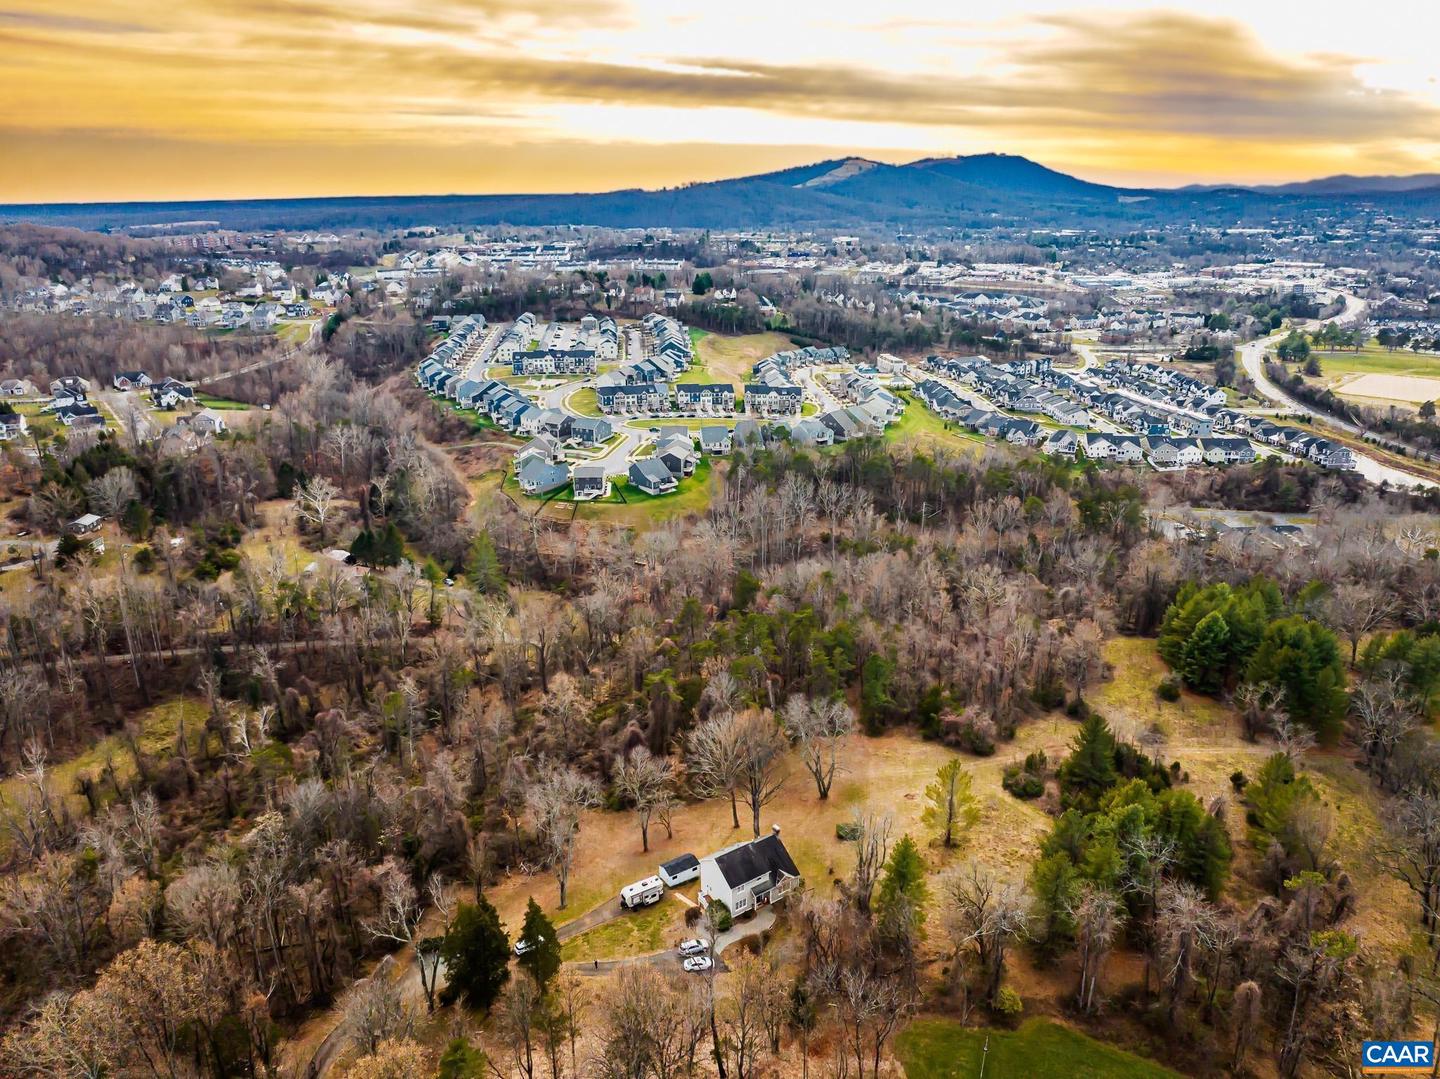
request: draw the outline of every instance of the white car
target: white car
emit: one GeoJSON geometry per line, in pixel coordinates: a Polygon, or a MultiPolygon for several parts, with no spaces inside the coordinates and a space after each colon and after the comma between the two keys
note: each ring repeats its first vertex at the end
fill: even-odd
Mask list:
{"type": "Polygon", "coordinates": [[[686,972],[704,972],[710,970],[713,965],[713,961],[709,955],[697,955],[685,959],[682,964],[683,968],[686,972]]]}
{"type": "MultiPolygon", "coordinates": [[[[515,943],[514,948],[514,952],[517,956],[521,956],[533,950],[537,942],[533,942],[522,938],[515,943]]],[[[545,938],[541,937],[538,942],[543,942],[545,938]]]]}
{"type": "Polygon", "coordinates": [[[709,942],[699,939],[691,939],[681,942],[677,949],[680,957],[685,958],[708,953],[709,949],[709,942]]]}

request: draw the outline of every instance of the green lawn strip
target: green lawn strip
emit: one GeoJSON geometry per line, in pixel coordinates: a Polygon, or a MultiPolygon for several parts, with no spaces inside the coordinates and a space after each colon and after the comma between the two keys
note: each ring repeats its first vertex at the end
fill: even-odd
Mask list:
{"type": "Polygon", "coordinates": [[[248,410],[253,407],[246,403],[209,394],[196,392],[195,397],[196,402],[205,407],[217,410],[232,410],[241,411],[248,410]]]}
{"type": "Polygon", "coordinates": [[[624,504],[625,500],[617,489],[622,481],[612,480],[610,493],[606,496],[583,500],[578,500],[574,497],[573,486],[568,484],[556,491],[550,492],[543,496],[531,495],[521,489],[513,471],[507,470],[501,489],[515,498],[517,502],[533,503],[538,507],[541,503],[552,502],[579,503],[624,504]]]}
{"type": "Polygon", "coordinates": [[[633,526],[650,525],[686,515],[703,513],[709,506],[715,494],[711,482],[711,466],[708,458],[702,458],[692,476],[681,480],[677,490],[668,494],[655,496],[649,495],[623,480],[612,480],[612,488],[618,500],[626,504],[621,507],[580,503],[578,516],[588,519],[602,519],[633,526]]]}
{"type": "Polygon", "coordinates": [[[667,897],[652,906],[636,911],[624,912],[618,917],[595,927],[562,943],[562,958],[567,961],[591,961],[644,955],[664,949],[681,930],[683,923],[683,905],[667,897]]]}
{"type": "MultiPolygon", "coordinates": [[[[462,417],[471,421],[476,431],[487,430],[498,431],[509,435],[512,434],[493,422],[486,416],[482,415],[475,410],[462,407],[458,403],[442,397],[431,395],[433,400],[438,404],[449,409],[462,417]]],[[[512,435],[516,438],[523,438],[523,436],[512,435]]]]}
{"type": "Polygon", "coordinates": [[[676,380],[677,384],[710,384],[716,381],[711,375],[707,365],[701,362],[697,362],[690,365],[676,380]]]}
{"type": "Polygon", "coordinates": [[[895,1051],[909,1079],[970,1079],[979,1074],[983,1056],[986,1076],[1032,1079],[1177,1079],[1179,1074],[1158,1064],[1041,1018],[1027,1020],[1015,1031],[966,1028],[954,1020],[921,1017],[910,1024],[895,1039],[895,1051]]]}
{"type": "Polygon", "coordinates": [[[627,421],[626,426],[634,430],[649,432],[650,428],[681,427],[697,432],[702,428],[710,426],[722,426],[733,429],[736,420],[744,417],[730,416],[717,416],[708,418],[690,417],[683,417],[648,419],[627,421]]]}

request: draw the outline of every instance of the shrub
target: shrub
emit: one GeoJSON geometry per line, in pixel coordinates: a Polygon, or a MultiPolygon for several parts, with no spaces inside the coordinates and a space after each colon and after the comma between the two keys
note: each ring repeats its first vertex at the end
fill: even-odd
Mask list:
{"type": "Polygon", "coordinates": [[[1044,793],[1045,787],[1043,779],[1029,770],[1022,771],[1018,766],[1012,765],[1006,768],[1002,776],[1002,788],[1015,797],[1024,800],[1038,798],[1044,793]]]}
{"type": "Polygon", "coordinates": [[[1243,792],[1249,781],[1244,772],[1238,769],[1230,775],[1230,781],[1233,788],[1237,794],[1243,792]]]}
{"type": "Polygon", "coordinates": [[[1000,989],[992,1010],[1008,1024],[1015,1024],[1023,1012],[1023,1001],[1016,991],[1007,986],[1000,989]]]}
{"type": "Polygon", "coordinates": [[[947,745],[956,747],[979,756],[991,756],[995,751],[996,728],[992,721],[974,709],[968,709],[959,716],[948,714],[941,718],[942,741],[947,745]]]}
{"type": "Polygon", "coordinates": [[[727,905],[721,901],[712,899],[707,906],[707,913],[714,927],[717,932],[726,932],[733,924],[733,916],[727,905]]]}
{"type": "Polygon", "coordinates": [[[836,838],[843,842],[851,842],[860,840],[862,828],[858,823],[851,821],[838,823],[835,827],[836,838]]]}
{"type": "Polygon", "coordinates": [[[1157,686],[1156,692],[1160,699],[1167,702],[1175,702],[1179,700],[1181,691],[1179,680],[1172,675],[1161,680],[1157,686]]]}

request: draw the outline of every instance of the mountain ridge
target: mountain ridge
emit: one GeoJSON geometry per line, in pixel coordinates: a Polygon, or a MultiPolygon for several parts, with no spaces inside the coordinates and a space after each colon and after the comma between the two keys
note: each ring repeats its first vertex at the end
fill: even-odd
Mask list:
{"type": "Polygon", "coordinates": [[[876,226],[901,229],[990,227],[999,222],[1056,227],[1082,227],[1120,230],[1147,224],[1260,222],[1282,206],[1298,207],[1358,197],[1391,199],[1408,209],[1440,210],[1440,173],[1410,177],[1332,177],[1264,188],[1241,185],[1195,185],[1185,188],[1130,188],[1087,181],[1018,155],[987,153],[917,159],[897,166],[853,154],[771,172],[656,189],[635,188],[596,193],[315,197],[284,199],[32,204],[0,206],[0,220],[107,229],[130,229],[159,223],[204,220],[239,229],[392,228],[421,224],[711,228],[760,227],[812,229],[876,226]]]}

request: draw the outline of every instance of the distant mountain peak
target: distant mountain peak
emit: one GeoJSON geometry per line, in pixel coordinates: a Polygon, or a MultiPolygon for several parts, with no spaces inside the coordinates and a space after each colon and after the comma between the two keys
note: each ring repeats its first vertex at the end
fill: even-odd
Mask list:
{"type": "Polygon", "coordinates": [[[858,157],[850,157],[839,162],[830,170],[793,185],[798,188],[821,188],[831,186],[867,172],[874,168],[879,167],[880,163],[869,159],[858,157]]]}
{"type": "Polygon", "coordinates": [[[1053,169],[1020,155],[990,152],[978,154],[928,158],[913,162],[904,168],[938,173],[962,183],[1038,196],[1070,196],[1088,198],[1111,198],[1121,194],[1136,194],[1136,192],[1087,181],[1053,169]]]}

